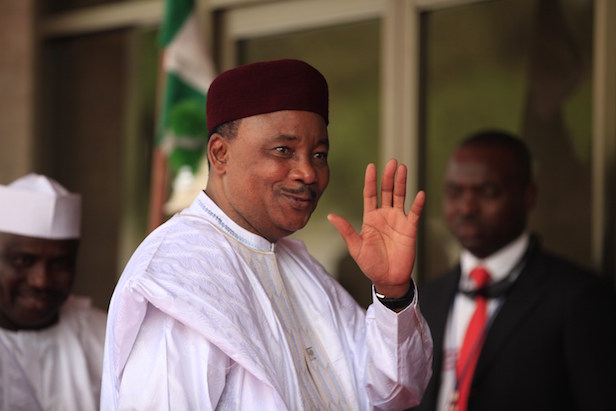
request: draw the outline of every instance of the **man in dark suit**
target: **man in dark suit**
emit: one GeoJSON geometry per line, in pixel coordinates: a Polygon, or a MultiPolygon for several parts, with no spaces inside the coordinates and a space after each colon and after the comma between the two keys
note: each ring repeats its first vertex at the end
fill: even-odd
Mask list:
{"type": "Polygon", "coordinates": [[[527,219],[537,196],[532,176],[530,151],[520,139],[500,131],[484,131],[471,136],[462,142],[449,158],[445,179],[444,213],[450,230],[463,248],[458,266],[432,283],[420,289],[423,313],[432,331],[434,343],[433,376],[418,410],[518,411],[581,410],[616,410],[616,297],[612,285],[603,283],[594,275],[542,249],[536,237],[527,231],[527,219]]]}

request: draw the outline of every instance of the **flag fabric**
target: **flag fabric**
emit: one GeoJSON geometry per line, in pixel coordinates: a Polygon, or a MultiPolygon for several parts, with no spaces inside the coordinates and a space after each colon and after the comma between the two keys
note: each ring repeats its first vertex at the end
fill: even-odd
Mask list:
{"type": "Polygon", "coordinates": [[[162,106],[160,111],[156,141],[158,145],[166,155],[171,171],[178,173],[180,169],[190,167],[190,172],[195,173],[199,167],[207,139],[206,112],[206,98],[209,85],[216,75],[200,29],[194,0],[166,0],[164,16],[159,39],[161,46],[164,50],[162,68],[164,72],[164,91],[161,97],[162,106]]]}

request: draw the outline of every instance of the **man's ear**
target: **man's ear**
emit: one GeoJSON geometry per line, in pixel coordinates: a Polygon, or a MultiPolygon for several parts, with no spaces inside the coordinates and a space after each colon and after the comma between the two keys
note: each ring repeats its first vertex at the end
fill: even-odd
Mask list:
{"type": "Polygon", "coordinates": [[[538,190],[536,184],[533,182],[531,182],[526,189],[524,193],[524,202],[527,212],[530,212],[534,207],[536,203],[538,194],[538,190]]]}
{"type": "Polygon", "coordinates": [[[228,141],[224,137],[217,133],[213,133],[208,142],[207,151],[210,167],[212,168],[219,174],[223,173],[226,166],[227,161],[228,149],[228,141]]]}

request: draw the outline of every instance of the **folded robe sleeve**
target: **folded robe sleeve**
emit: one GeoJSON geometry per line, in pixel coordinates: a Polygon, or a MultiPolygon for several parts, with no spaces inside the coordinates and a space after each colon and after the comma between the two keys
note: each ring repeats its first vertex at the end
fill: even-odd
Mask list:
{"type": "Polygon", "coordinates": [[[369,307],[366,317],[366,344],[368,352],[365,374],[366,389],[375,409],[384,410],[392,410],[409,408],[409,404],[419,404],[424,391],[431,377],[432,371],[432,340],[429,328],[419,309],[417,298],[417,290],[415,290],[415,297],[413,302],[403,310],[397,313],[384,306],[373,294],[373,304],[369,307]]]}

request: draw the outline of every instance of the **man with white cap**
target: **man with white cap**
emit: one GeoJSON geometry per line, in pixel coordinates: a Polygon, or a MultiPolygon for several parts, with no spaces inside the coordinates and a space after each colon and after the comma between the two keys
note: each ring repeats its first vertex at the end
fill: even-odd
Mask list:
{"type": "Polygon", "coordinates": [[[80,235],[81,199],[78,194],[70,193],[56,181],[42,175],[29,174],[6,186],[0,186],[0,410],[97,410],[99,403],[106,314],[90,305],[89,299],[71,295],[80,235]]]}
{"type": "Polygon", "coordinates": [[[211,84],[207,98],[208,154],[210,169],[206,190],[198,195],[192,205],[153,232],[139,247],[124,270],[110,303],[101,398],[101,409],[168,410],[401,410],[419,402],[431,373],[432,342],[428,328],[420,312],[411,273],[414,261],[417,224],[425,196],[419,192],[408,213],[404,209],[407,169],[392,159],[386,165],[381,184],[381,207],[378,203],[375,164],[368,165],[365,176],[363,229],[358,234],[344,218],[330,214],[330,219],[346,241],[352,256],[374,286],[373,303],[366,312],[309,254],[302,242],[287,237],[305,225],[328,183],[328,93],[326,80],[318,70],[303,61],[285,59],[244,65],[221,74],[211,84]]]}

